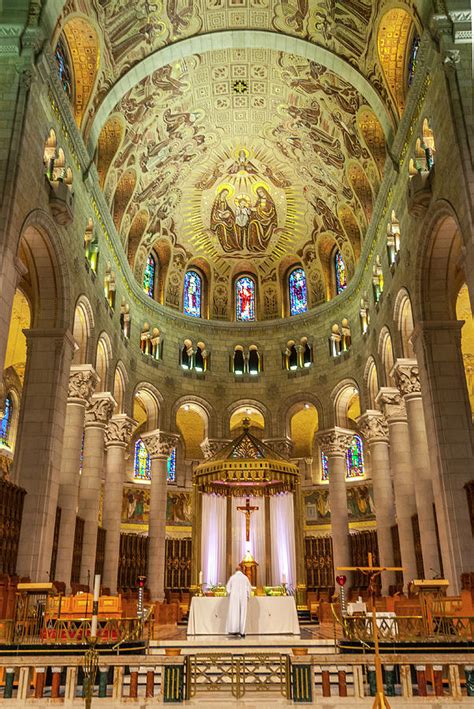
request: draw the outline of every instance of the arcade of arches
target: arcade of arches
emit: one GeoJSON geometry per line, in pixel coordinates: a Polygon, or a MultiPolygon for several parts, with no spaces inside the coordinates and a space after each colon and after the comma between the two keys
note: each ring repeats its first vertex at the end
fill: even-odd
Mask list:
{"type": "MultiPolygon", "coordinates": [[[[246,432],[238,456],[259,455],[256,439],[297,467],[295,554],[284,574],[304,605],[307,591],[332,593],[337,566],[364,563],[370,550],[381,564],[404,568],[383,575],[380,593],[406,592],[411,579],[445,577],[453,595],[470,583],[474,572],[474,338],[473,153],[469,42],[456,2],[447,0],[435,15],[429,0],[360,2],[175,2],[56,0],[41,2],[0,3],[1,63],[2,109],[0,315],[1,404],[0,485],[21,488],[17,510],[0,505],[1,525],[11,513],[12,542],[0,547],[0,572],[41,583],[54,578],[68,593],[86,586],[96,571],[111,594],[135,588],[141,574],[153,601],[196,588],[206,547],[196,510],[196,468],[246,432]]],[[[281,570],[270,547],[279,543],[274,528],[266,543],[255,542],[263,583],[279,585],[281,570]]],[[[230,539],[206,584],[221,584],[239,560],[230,539]]],[[[348,583],[363,590],[365,580],[354,573],[348,583]]],[[[254,516],[256,528],[266,525],[263,512],[254,516]]]]}

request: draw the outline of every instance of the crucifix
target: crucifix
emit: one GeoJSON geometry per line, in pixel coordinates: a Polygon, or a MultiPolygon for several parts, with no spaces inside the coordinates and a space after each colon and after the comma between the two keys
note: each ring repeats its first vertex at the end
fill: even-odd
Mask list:
{"type": "Polygon", "coordinates": [[[237,506],[237,510],[242,512],[245,516],[246,520],[245,519],[246,531],[246,543],[250,542],[250,517],[251,513],[260,509],[256,506],[250,506],[250,499],[246,497],[246,502],[245,506],[237,506]]]}
{"type": "Polygon", "coordinates": [[[385,571],[404,571],[403,567],[374,566],[373,561],[373,556],[371,552],[368,553],[368,566],[337,567],[337,571],[359,571],[368,576],[369,580],[368,591],[370,595],[371,602],[372,624],[376,678],[376,695],[371,709],[390,709],[390,705],[385,695],[383,683],[382,666],[379,649],[378,633],[376,612],[375,597],[376,592],[375,581],[380,574],[385,571]]]}

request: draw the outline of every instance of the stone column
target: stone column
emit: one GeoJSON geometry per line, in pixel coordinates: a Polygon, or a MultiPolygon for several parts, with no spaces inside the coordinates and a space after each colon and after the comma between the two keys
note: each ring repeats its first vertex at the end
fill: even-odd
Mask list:
{"type": "MultiPolygon", "coordinates": [[[[318,433],[318,438],[321,449],[328,457],[329,485],[329,499],[331,515],[331,529],[333,553],[334,573],[335,577],[340,574],[337,567],[344,566],[350,566],[351,562],[346,485],[346,454],[354,435],[353,431],[348,430],[338,427],[318,433]]],[[[351,572],[344,572],[348,579],[346,588],[350,588],[352,577],[351,572]]]]}
{"type": "Polygon", "coordinates": [[[47,582],[49,578],[57,502],[69,375],[74,346],[74,340],[68,331],[60,329],[46,330],[29,330],[25,332],[27,340],[27,359],[14,464],[18,484],[26,489],[17,563],[17,573],[21,576],[29,576],[32,582],[47,582]]]}
{"type": "Polygon", "coordinates": [[[429,449],[438,518],[439,535],[445,576],[450,582],[450,593],[460,593],[460,574],[474,570],[474,545],[469,533],[470,519],[465,486],[473,477],[474,465],[474,433],[461,349],[461,321],[426,321],[417,323],[413,337],[413,344],[418,358],[426,426],[430,444],[429,449]]]}
{"type": "Polygon", "coordinates": [[[407,590],[409,582],[417,577],[417,571],[412,522],[412,518],[416,513],[416,506],[412,455],[411,452],[406,410],[403,399],[398,389],[390,387],[382,387],[376,398],[376,404],[382,408],[388,424],[391,470],[392,470],[397,522],[404,583],[405,590],[407,590]]]}
{"type": "Polygon", "coordinates": [[[80,475],[80,460],[84,427],[85,408],[93,392],[97,382],[97,376],[91,364],[73,365],[70,372],[64,436],[61,463],[60,482],[58,498],[58,505],[61,509],[61,517],[55,577],[58,581],[65,582],[67,590],[70,590],[71,577],[78,498],[80,475]]]}
{"type": "MultiPolygon", "coordinates": [[[[372,480],[376,515],[379,562],[380,566],[394,566],[394,559],[391,527],[395,525],[395,506],[390,467],[388,425],[382,413],[376,410],[367,410],[358,420],[359,429],[368,444],[371,458],[372,470],[372,480]]],[[[381,587],[382,595],[388,595],[389,587],[395,584],[395,573],[391,571],[381,573],[381,587]]]]}
{"type": "Polygon", "coordinates": [[[84,519],[84,530],[81,566],[81,584],[91,583],[94,578],[96,555],[101,486],[104,475],[105,432],[109,421],[113,413],[116,403],[111,394],[107,392],[93,394],[85,415],[85,423],[83,465],[79,493],[79,516],[84,519]]]}
{"type": "Polygon", "coordinates": [[[440,573],[434,510],[434,498],[429,449],[426,431],[419,375],[419,369],[416,360],[410,359],[398,359],[395,364],[392,373],[398,388],[404,399],[407,412],[411,456],[415,487],[415,494],[422,551],[425,578],[430,579],[440,573]]]}
{"type": "Polygon", "coordinates": [[[160,601],[164,600],[166,517],[167,493],[167,460],[178,441],[177,435],[157,430],[141,435],[151,459],[151,480],[149,526],[148,575],[147,585],[150,590],[151,599],[160,601]]]}
{"type": "Polygon", "coordinates": [[[306,601],[306,577],[305,560],[304,537],[304,511],[303,496],[300,479],[298,476],[293,493],[294,512],[295,540],[295,555],[297,604],[304,604],[306,601]]]}
{"type": "Polygon", "coordinates": [[[136,422],[125,414],[117,414],[110,419],[105,435],[107,453],[103,513],[103,525],[106,530],[106,536],[104,570],[102,584],[110,589],[112,594],[117,593],[117,582],[119,562],[120,534],[123,487],[125,475],[125,453],[136,422]]]}

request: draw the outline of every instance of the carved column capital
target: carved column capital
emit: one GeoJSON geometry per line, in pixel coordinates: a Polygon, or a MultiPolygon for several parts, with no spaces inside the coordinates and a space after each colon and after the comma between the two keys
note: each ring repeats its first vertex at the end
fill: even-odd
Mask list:
{"type": "Polygon", "coordinates": [[[421,388],[418,363],[415,359],[397,359],[391,373],[402,396],[405,397],[414,398],[421,397],[421,388]]]}
{"type": "Polygon", "coordinates": [[[111,393],[107,392],[93,393],[86,411],[85,422],[85,427],[101,426],[106,427],[113,414],[116,403],[111,393]]]}
{"type": "Polygon", "coordinates": [[[141,437],[144,444],[151,459],[167,459],[170,455],[172,451],[176,446],[180,437],[176,434],[168,433],[157,429],[153,431],[142,435],[141,437]]]}
{"type": "Polygon", "coordinates": [[[345,457],[347,450],[351,444],[354,432],[349,430],[338,427],[333,427],[335,428],[323,431],[317,434],[317,440],[322,451],[329,457],[345,457]]]}
{"type": "Polygon", "coordinates": [[[138,422],[135,421],[125,414],[118,414],[111,417],[105,432],[105,442],[106,446],[120,446],[124,448],[128,445],[133,431],[138,422]]]}
{"type": "Polygon", "coordinates": [[[72,365],[70,371],[68,387],[68,403],[87,403],[90,399],[95,389],[98,379],[97,374],[92,366],[87,363],[82,365],[72,365]]]}
{"type": "Polygon", "coordinates": [[[267,445],[273,450],[284,458],[289,459],[291,455],[293,448],[293,443],[290,438],[289,439],[287,436],[279,438],[272,438],[264,439],[263,442],[267,445]]]}
{"type": "Polygon", "coordinates": [[[206,438],[200,445],[202,451],[206,460],[214,456],[227,445],[232,441],[225,439],[212,439],[206,438]]]}
{"type": "Polygon", "coordinates": [[[405,422],[407,421],[406,407],[402,396],[399,390],[394,387],[381,387],[376,397],[376,403],[382,410],[389,424],[400,421],[405,422]]]}
{"type": "Polygon", "coordinates": [[[384,416],[380,411],[374,410],[367,410],[364,414],[357,419],[358,426],[361,433],[369,445],[379,442],[384,442],[388,443],[388,424],[384,416]]]}

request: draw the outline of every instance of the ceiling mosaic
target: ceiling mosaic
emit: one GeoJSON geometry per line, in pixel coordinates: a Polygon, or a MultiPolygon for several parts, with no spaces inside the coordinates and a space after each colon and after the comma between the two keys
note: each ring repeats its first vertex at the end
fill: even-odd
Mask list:
{"type": "MultiPolygon", "coordinates": [[[[124,124],[124,138],[108,173],[105,193],[112,205],[114,220],[126,247],[131,225],[135,236],[135,216],[148,214],[147,227],[141,230],[139,243],[133,245],[134,267],[139,276],[149,250],[159,238],[166,237],[175,249],[174,268],[181,268],[194,257],[205,257],[211,265],[216,278],[227,278],[242,259],[251,259],[263,279],[276,280],[276,264],[289,253],[318,267],[318,234],[329,232],[341,249],[345,249],[349,270],[353,267],[379,182],[380,143],[363,137],[362,126],[367,124],[369,110],[362,96],[349,84],[320,65],[298,57],[270,50],[231,49],[204,53],[159,69],[135,86],[116,106],[110,120],[113,127],[120,119],[124,124]]],[[[321,289],[315,301],[325,298],[321,289]]]]}

